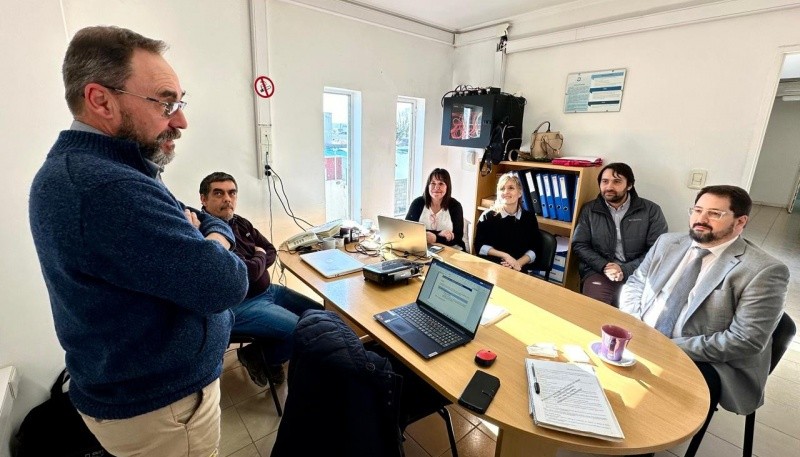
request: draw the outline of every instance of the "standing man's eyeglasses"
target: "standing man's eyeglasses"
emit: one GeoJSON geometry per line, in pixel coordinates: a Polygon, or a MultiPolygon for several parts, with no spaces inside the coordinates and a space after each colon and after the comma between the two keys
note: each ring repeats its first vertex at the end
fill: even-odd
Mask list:
{"type": "Polygon", "coordinates": [[[133,93],[118,88],[106,86],[102,86],[108,89],[121,93],[134,96],[150,101],[160,104],[164,107],[164,117],[170,117],[175,114],[179,110],[181,110],[185,108],[188,102],[182,101],[165,102],[154,98],[133,93]]]}

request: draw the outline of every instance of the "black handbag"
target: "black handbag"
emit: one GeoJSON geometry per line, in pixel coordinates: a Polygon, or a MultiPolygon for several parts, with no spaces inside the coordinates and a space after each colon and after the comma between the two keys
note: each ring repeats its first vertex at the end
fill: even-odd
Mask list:
{"type": "Polygon", "coordinates": [[[51,397],[43,403],[35,407],[27,414],[19,428],[15,438],[15,457],[39,457],[43,456],[60,457],[114,457],[105,450],[86,426],[64,389],[64,385],[69,381],[69,375],[65,368],[60,374],[51,389],[51,397]]]}

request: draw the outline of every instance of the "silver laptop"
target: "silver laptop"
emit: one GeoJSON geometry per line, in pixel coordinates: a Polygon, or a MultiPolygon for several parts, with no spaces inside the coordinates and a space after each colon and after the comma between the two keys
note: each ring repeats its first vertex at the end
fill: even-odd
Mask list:
{"type": "Polygon", "coordinates": [[[399,338],[419,353],[423,358],[428,359],[454,348],[465,344],[474,339],[481,318],[493,288],[493,284],[435,258],[429,267],[418,296],[416,302],[374,315],[375,319],[384,325],[399,338]]]}
{"type": "Polygon", "coordinates": [[[364,264],[338,249],[329,249],[301,255],[299,257],[323,276],[327,278],[333,278],[362,270],[364,264]]]}
{"type": "Polygon", "coordinates": [[[431,257],[432,254],[427,250],[428,246],[427,242],[425,225],[421,223],[412,221],[384,216],[378,215],[378,224],[380,232],[381,243],[385,246],[390,248],[397,253],[401,253],[405,255],[413,255],[421,257],[431,257]]]}

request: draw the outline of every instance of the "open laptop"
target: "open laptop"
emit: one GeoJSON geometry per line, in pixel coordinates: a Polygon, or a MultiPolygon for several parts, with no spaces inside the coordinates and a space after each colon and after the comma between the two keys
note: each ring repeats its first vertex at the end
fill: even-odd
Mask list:
{"type": "Polygon", "coordinates": [[[378,223],[381,243],[395,251],[408,255],[413,255],[421,257],[430,257],[433,255],[426,249],[428,248],[425,225],[418,222],[378,215],[378,223]]]}
{"type": "Polygon", "coordinates": [[[493,288],[493,284],[435,258],[430,265],[417,298],[416,302],[374,315],[374,317],[424,358],[428,359],[454,348],[465,344],[474,339],[481,317],[493,288]]]}
{"type": "Polygon", "coordinates": [[[300,255],[300,258],[307,263],[324,277],[329,278],[333,278],[362,270],[364,264],[338,249],[329,249],[300,255]]]}

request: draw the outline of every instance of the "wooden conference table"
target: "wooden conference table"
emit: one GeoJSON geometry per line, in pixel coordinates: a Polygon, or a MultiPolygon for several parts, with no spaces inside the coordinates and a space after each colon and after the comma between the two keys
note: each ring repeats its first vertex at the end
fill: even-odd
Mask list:
{"type": "MultiPolygon", "coordinates": [[[[365,281],[361,272],[333,279],[324,278],[302,261],[298,255],[280,251],[279,258],[285,267],[324,299],[326,307],[339,312],[395,355],[438,390],[455,403],[477,368],[473,358],[479,349],[490,349],[499,356],[493,366],[482,369],[501,379],[501,387],[483,418],[500,427],[496,452],[497,456],[555,456],[558,448],[605,455],[617,455],[653,452],[673,447],[691,437],[701,426],[707,413],[709,396],[703,377],[689,358],[663,335],[640,321],[614,308],[563,288],[450,248],[439,253],[445,261],[496,284],[490,301],[507,309],[511,314],[493,325],[479,327],[475,341],[426,361],[373,318],[374,314],[415,300],[420,289],[421,279],[386,287],[365,281]],[[566,344],[575,344],[586,348],[625,436],[623,442],[611,442],[564,433],[535,426],[528,410],[528,387],[524,367],[527,355],[526,346],[538,342],[553,342],[560,349],[566,344]],[[637,364],[626,368],[605,364],[586,347],[599,339],[600,327],[608,322],[630,329],[634,333],[628,349],[636,356],[637,364]]],[[[353,253],[363,263],[375,263],[381,259],[353,253]]]]}

